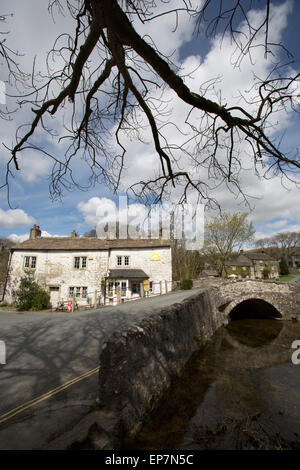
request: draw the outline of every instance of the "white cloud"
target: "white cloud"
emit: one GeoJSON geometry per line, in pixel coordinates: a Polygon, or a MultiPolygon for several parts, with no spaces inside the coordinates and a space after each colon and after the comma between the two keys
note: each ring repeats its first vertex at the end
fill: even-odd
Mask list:
{"type": "Polygon", "coordinates": [[[8,239],[14,243],[21,243],[28,239],[29,238],[29,234],[28,233],[26,234],[18,235],[13,233],[8,236],[7,235],[7,240],[8,239]]]}
{"type": "Polygon", "coordinates": [[[0,227],[5,228],[9,228],[25,226],[31,224],[35,221],[34,218],[25,213],[24,210],[20,209],[10,209],[6,211],[0,208],[0,227]]]}
{"type": "MultiPolygon", "coordinates": [[[[27,233],[18,235],[13,233],[7,236],[7,240],[8,239],[15,243],[21,243],[29,239],[29,230],[27,233]]],[[[64,235],[53,235],[46,231],[41,230],[41,237],[64,237],[64,235]]]]}
{"type": "Polygon", "coordinates": [[[77,206],[78,210],[83,214],[86,225],[87,224],[98,229],[103,231],[105,224],[109,223],[112,230],[114,226],[115,222],[119,220],[121,224],[133,226],[139,225],[147,218],[148,210],[143,204],[128,204],[126,196],[121,196],[117,205],[113,200],[103,197],[104,198],[95,197],[91,198],[86,202],[80,202],[77,206]]]}

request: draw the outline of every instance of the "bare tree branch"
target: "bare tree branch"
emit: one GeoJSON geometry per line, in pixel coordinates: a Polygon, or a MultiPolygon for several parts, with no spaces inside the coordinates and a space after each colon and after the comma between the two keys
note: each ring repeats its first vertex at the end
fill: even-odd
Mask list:
{"type": "MultiPolygon", "coordinates": [[[[254,77],[251,99],[241,94],[238,106],[223,105],[221,98],[214,100],[208,98],[218,83],[218,77],[197,86],[198,91],[191,89],[178,67],[158,50],[148,36],[142,37],[133,26],[136,20],[144,25],[168,15],[175,19],[174,30],[178,27],[179,18],[184,14],[197,21],[196,26],[201,31],[203,21],[208,21],[207,35],[214,38],[221,28],[223,36],[230,35],[239,52],[235,65],[240,65],[243,57],[251,55],[253,49],[262,45],[266,56],[272,53],[274,44],[270,42],[269,28],[272,6],[270,0],[266,0],[263,18],[259,24],[252,24],[250,10],[252,3],[245,0],[231,0],[225,4],[220,0],[206,0],[200,10],[193,9],[193,2],[183,0],[180,7],[174,8],[168,0],[162,2],[166,8],[156,13],[157,0],[50,0],[49,11],[53,14],[55,8],[70,13],[76,24],[73,36],[62,33],[57,39],[47,58],[48,75],[44,76],[35,73],[34,63],[30,90],[17,98],[23,106],[30,107],[34,115],[25,132],[23,128],[18,130],[15,144],[12,148],[3,187],[8,187],[13,165],[16,170],[20,170],[19,155],[27,148],[38,148],[34,140],[38,128],[54,137],[49,122],[65,108],[68,122],[64,124],[65,133],[58,138],[64,149],[64,158],[42,149],[54,162],[49,191],[54,198],[62,196],[62,190],[80,186],[74,179],[72,165],[74,158],[78,156],[86,162],[91,171],[89,183],[104,182],[115,191],[119,189],[123,172],[130,161],[123,139],[124,134],[141,142],[148,130],[147,139],[151,138],[160,163],[160,170],[157,175],[131,185],[134,196],[162,199],[172,187],[182,184],[182,200],[186,199],[190,190],[197,191],[202,198],[216,202],[211,192],[224,182],[232,191],[238,191],[247,199],[240,184],[240,174],[243,168],[243,157],[240,148],[247,148],[252,157],[254,172],[263,169],[266,179],[271,174],[281,174],[294,181],[300,166],[299,151],[288,153],[281,150],[279,137],[273,131],[275,113],[298,111],[300,74],[292,71],[291,63],[275,65],[266,78],[254,77]],[[180,145],[169,141],[167,134],[168,126],[180,127],[172,119],[165,95],[172,92],[186,105],[187,112],[185,124],[191,131],[180,145]],[[207,180],[187,168],[180,167],[183,156],[190,161],[193,168],[207,171],[207,180]],[[58,56],[64,64],[53,70],[53,63],[58,56]],[[118,150],[113,147],[111,139],[113,133],[118,150]],[[239,26],[244,21],[244,29],[239,26]]],[[[19,80],[17,65],[8,57],[5,43],[0,41],[0,53],[19,80]]],[[[186,132],[178,129],[183,139],[186,132]]]]}

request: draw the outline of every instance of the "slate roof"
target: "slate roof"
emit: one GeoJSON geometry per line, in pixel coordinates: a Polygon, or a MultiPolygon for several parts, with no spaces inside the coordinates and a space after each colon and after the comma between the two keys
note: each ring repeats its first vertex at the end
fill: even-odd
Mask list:
{"type": "Polygon", "coordinates": [[[89,237],[36,237],[38,238],[26,240],[22,243],[12,246],[13,251],[36,250],[50,250],[77,251],[94,250],[105,250],[114,248],[118,249],[123,248],[143,248],[170,247],[170,241],[165,239],[115,239],[111,240],[89,237]]]}
{"type": "Polygon", "coordinates": [[[231,260],[225,262],[226,265],[231,266],[252,266],[253,264],[251,260],[249,260],[246,256],[242,256],[242,255],[235,259],[231,260]]]}
{"type": "Polygon", "coordinates": [[[265,252],[247,252],[239,255],[234,259],[230,260],[225,263],[228,266],[253,266],[253,262],[256,261],[277,261],[265,252]]]}
{"type": "Polygon", "coordinates": [[[149,276],[141,269],[129,269],[123,268],[125,269],[110,269],[109,272],[109,279],[149,279],[149,276]]]}
{"type": "Polygon", "coordinates": [[[257,260],[260,261],[260,260],[265,261],[277,261],[265,252],[248,252],[244,255],[246,256],[252,260],[257,261],[257,260]]]}

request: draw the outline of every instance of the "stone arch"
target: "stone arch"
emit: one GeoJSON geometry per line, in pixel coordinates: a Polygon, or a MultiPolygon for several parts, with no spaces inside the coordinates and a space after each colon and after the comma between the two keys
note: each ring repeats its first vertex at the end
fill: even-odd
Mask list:
{"type": "Polygon", "coordinates": [[[279,319],[283,317],[280,311],[280,308],[275,304],[273,299],[269,301],[267,297],[251,296],[252,297],[246,296],[248,297],[242,297],[231,302],[229,304],[224,311],[224,314],[231,319],[254,318],[266,318],[279,319]]]}

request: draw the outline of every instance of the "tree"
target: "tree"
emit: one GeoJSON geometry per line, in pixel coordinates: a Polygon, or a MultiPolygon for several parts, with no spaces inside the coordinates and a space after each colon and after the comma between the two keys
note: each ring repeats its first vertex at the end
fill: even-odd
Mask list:
{"type": "Polygon", "coordinates": [[[245,0],[206,0],[198,10],[192,0],[183,0],[179,7],[168,0],[49,0],[49,11],[54,15],[57,9],[69,14],[75,22],[73,35],[61,33],[47,57],[47,74],[42,75],[33,71],[30,77],[22,73],[4,41],[0,41],[0,53],[6,61],[10,75],[16,81],[24,83],[25,92],[16,98],[20,106],[28,109],[29,122],[17,131],[16,143],[9,149],[10,153],[4,185],[7,189],[13,170],[21,170],[20,153],[31,148],[44,153],[53,163],[49,189],[52,198],[59,198],[64,190],[81,186],[74,176],[72,163],[77,155],[90,166],[89,184],[104,182],[116,191],[120,188],[121,179],[124,169],[130,162],[123,136],[140,141],[151,140],[161,168],[156,175],[133,183],[130,188],[134,196],[159,201],[175,186],[181,186],[181,201],[185,201],[190,191],[197,191],[201,199],[214,201],[213,191],[221,182],[244,195],[239,176],[243,166],[243,156],[247,153],[252,156],[253,171],[266,176],[281,174],[295,181],[300,164],[298,151],[286,152],[280,149],[280,136],[272,132],[275,114],[297,110],[299,77],[289,64],[275,60],[266,77],[255,77],[251,94],[241,95],[237,105],[228,104],[220,98],[212,99],[218,80],[214,77],[204,83],[197,83],[193,90],[189,85],[179,66],[157,49],[149,35],[143,35],[143,29],[151,22],[163,21],[164,15],[173,15],[176,29],[179,16],[187,15],[195,22],[199,33],[207,20],[207,35],[211,38],[221,33],[230,35],[238,51],[234,65],[239,66],[246,56],[250,56],[261,47],[267,58],[275,54],[276,46],[287,52],[282,44],[273,44],[270,38],[269,26],[273,6],[270,0],[266,0],[261,22],[255,23],[249,7],[257,2],[245,0]],[[184,122],[190,133],[185,134],[171,118],[172,109],[167,105],[171,96],[176,96],[185,106],[186,117],[184,122]],[[39,146],[34,138],[39,130],[58,140],[64,148],[64,157],[46,148],[39,146]],[[64,132],[57,137],[52,129],[51,120],[64,111],[64,132]],[[168,139],[168,126],[174,126],[185,139],[179,144],[168,139]],[[184,157],[189,163],[189,169],[180,165],[184,157]],[[117,149],[112,145],[113,135],[117,149]]]}
{"type": "Polygon", "coordinates": [[[50,299],[50,295],[35,281],[33,273],[29,272],[22,277],[20,281],[19,287],[16,293],[16,301],[18,310],[41,310],[47,307],[49,303],[50,299]]]}
{"type": "Polygon", "coordinates": [[[273,257],[285,259],[286,263],[288,263],[292,254],[299,251],[300,243],[300,232],[290,231],[284,231],[256,241],[255,244],[258,247],[267,249],[273,257]]]}
{"type": "Polygon", "coordinates": [[[172,267],[173,279],[176,280],[192,279],[196,278],[204,267],[204,263],[199,251],[193,250],[186,250],[184,240],[173,240],[172,247],[172,267]]]}
{"type": "Polygon", "coordinates": [[[232,256],[234,252],[239,251],[242,247],[244,245],[251,242],[255,231],[252,222],[247,221],[248,213],[234,213],[226,212],[211,219],[205,226],[205,232],[203,253],[210,263],[217,266],[220,274],[224,271],[226,272],[226,263],[232,256]]]}
{"type": "Polygon", "coordinates": [[[282,275],[287,275],[289,274],[289,270],[288,265],[285,259],[286,258],[282,258],[279,263],[280,273],[282,275]]]}

